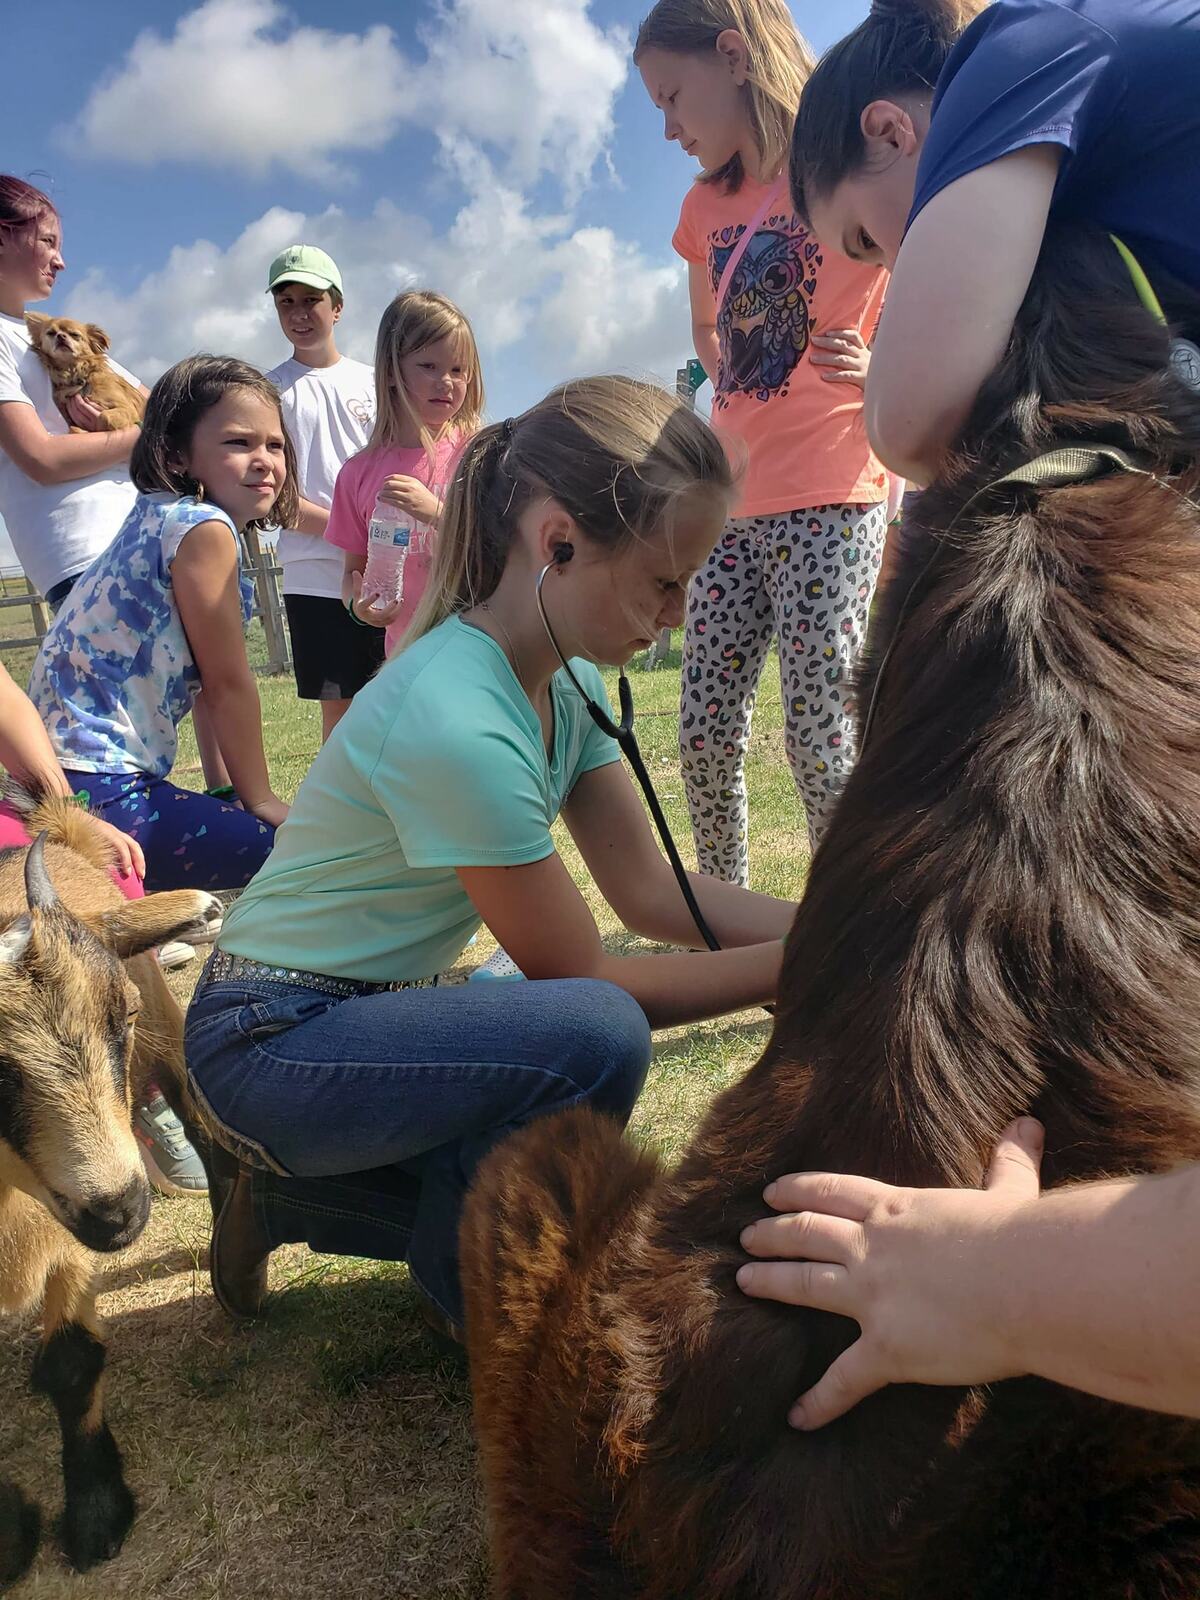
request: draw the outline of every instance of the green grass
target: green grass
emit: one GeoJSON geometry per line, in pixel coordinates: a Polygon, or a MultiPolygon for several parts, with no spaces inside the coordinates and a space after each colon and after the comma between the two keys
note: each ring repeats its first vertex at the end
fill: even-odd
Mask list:
{"type": "MultiPolygon", "coordinates": [[[[423,1600],[483,1600],[486,1580],[467,1386],[461,1368],[440,1359],[424,1335],[403,1266],[313,1255],[300,1246],[274,1253],[270,1314],[248,1329],[230,1326],[211,1298],[204,1269],[209,1216],[204,1201],[157,1199],[147,1231],[133,1249],[107,1264],[100,1308],[109,1325],[109,1414],[141,1506],[139,1520],[119,1560],[80,1579],[68,1573],[50,1535],[21,1594],[24,1600],[275,1600],[356,1600],[376,1596],[423,1600]]],[[[767,1017],[755,1011],[660,1033],[647,1086],[632,1123],[635,1135],[676,1155],[713,1095],[752,1064],[767,1039],[767,1017]]],[[[751,801],[751,882],[765,892],[797,897],[808,862],[803,820],[783,754],[777,671],[773,656],[764,678],[747,767],[751,801]]],[[[56,1434],[49,1408],[26,1390],[37,1328],[26,1319],[0,1348],[2,1476],[15,1478],[52,1515],[60,1503],[56,1434]]],[[[694,860],[676,749],[678,652],[662,668],[631,671],[641,746],[685,860],[694,860]]],[[[265,740],[277,793],[292,798],[319,744],[318,708],[297,702],[291,677],[260,677],[265,740]]],[[[636,947],[592,890],[567,835],[558,842],[610,943],[636,947]]],[[[200,770],[190,726],[184,725],[175,778],[198,787],[200,770]]],[[[28,633],[28,612],[0,610],[0,637],[28,633]]],[[[18,682],[25,683],[32,651],[3,657],[18,682]]],[[[195,979],[195,965],[170,979],[184,1004],[195,979]]],[[[261,665],[266,653],[256,624],[250,636],[251,657],[261,665]]],[[[472,962],[491,949],[481,938],[472,962]]]]}

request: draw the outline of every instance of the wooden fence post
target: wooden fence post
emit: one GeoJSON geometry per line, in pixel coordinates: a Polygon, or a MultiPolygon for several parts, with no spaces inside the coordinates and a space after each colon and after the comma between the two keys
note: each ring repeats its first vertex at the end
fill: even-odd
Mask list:
{"type": "Polygon", "coordinates": [[[27,591],[32,597],[30,605],[34,633],[40,640],[48,630],[51,620],[48,606],[38,591],[26,576],[25,582],[27,591]]]}
{"type": "Polygon", "coordinates": [[[259,613],[262,619],[268,652],[268,670],[272,673],[284,673],[290,668],[290,657],[273,553],[262,550],[256,530],[247,528],[244,534],[248,551],[255,570],[255,582],[259,613]]]}

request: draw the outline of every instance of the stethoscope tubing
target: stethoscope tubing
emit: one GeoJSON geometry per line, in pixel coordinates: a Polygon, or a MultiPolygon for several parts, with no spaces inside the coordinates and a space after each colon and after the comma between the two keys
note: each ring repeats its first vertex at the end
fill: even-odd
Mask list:
{"type": "Polygon", "coordinates": [[[621,718],[618,723],[588,695],[559,646],[545,609],[542,590],[547,573],[559,563],[551,561],[542,568],[536,583],[535,594],[539,614],[551,645],[570,681],[581,698],[594,724],[615,741],[628,762],[643,792],[664,849],[690,914],[707,948],[716,952],[722,948],[701,911],[640,751],[634,730],[634,712],[632,692],[624,667],[620,669],[618,685],[621,718]]]}

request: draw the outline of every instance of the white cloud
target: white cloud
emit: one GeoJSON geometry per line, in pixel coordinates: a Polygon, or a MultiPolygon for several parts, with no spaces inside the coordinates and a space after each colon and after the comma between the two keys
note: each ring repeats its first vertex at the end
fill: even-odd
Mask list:
{"type": "Polygon", "coordinates": [[[170,38],[148,29],[138,36],[122,64],[93,90],[67,137],[81,152],[148,165],[172,160],[238,167],[259,175],[277,163],[303,174],[332,178],[338,172],[330,157],[347,151],[379,149],[395,134],[404,93],[405,63],[387,26],[376,26],[357,36],[308,27],[286,28],[286,12],[278,0],[209,0],[181,18],[170,38]]]}
{"type": "Polygon", "coordinates": [[[337,158],[383,148],[406,124],[433,134],[447,154],[464,139],[500,155],[508,179],[525,185],[548,173],[573,196],[587,183],[612,133],[612,105],[626,77],[630,40],[625,29],[599,27],[588,17],[588,0],[429,0],[430,18],[419,32],[426,58],[407,60],[390,29],[380,24],[360,34],[295,25],[281,0],[205,0],[167,35],[150,29],[139,34],[123,61],[95,87],[65,137],[78,152],[146,165],[167,161],[189,161],[261,174],[278,165],[319,181],[345,177],[337,158]]]}
{"type": "Polygon", "coordinates": [[[613,132],[613,105],[627,75],[631,41],[624,28],[600,29],[588,15],[588,0],[436,0],[433,21],[420,32],[428,56],[418,75],[417,98],[444,143],[461,136],[506,155],[509,178],[526,184],[545,172],[559,178],[568,194],[583,189],[613,132]]]}
{"type": "Polygon", "coordinates": [[[302,239],[326,247],[341,264],[348,296],[340,343],[347,354],[370,360],[379,311],[400,288],[420,283],[441,289],[463,307],[475,325],[494,409],[529,403],[561,377],[601,369],[656,373],[670,382],[690,343],[683,268],[666,254],[655,260],[607,228],[581,225],[576,213],[583,187],[609,150],[615,102],[626,76],[630,41],[624,29],[601,29],[589,16],[589,0],[425,0],[421,63],[407,64],[388,28],[355,35],[293,25],[279,0],[207,0],[180,21],[171,37],[143,32],[117,71],[85,104],[77,132],[95,155],[253,163],[315,164],[382,141],[406,118],[437,137],[446,198],[458,194],[458,211],[443,230],[387,199],[367,210],[267,210],[225,248],[202,238],[176,246],[162,266],[124,294],[94,271],[73,289],[65,309],[107,327],[118,358],[149,382],[181,356],[204,348],[273,366],[284,352],[271,301],[264,292],[266,265],[279,248],[302,239]],[[558,209],[544,203],[538,179],[553,178],[563,199],[558,209]],[[156,128],[153,157],[144,129],[156,128]]]}
{"type": "Polygon", "coordinates": [[[656,374],[669,384],[691,341],[683,267],[651,259],[606,228],[575,226],[567,215],[543,215],[492,177],[484,166],[480,190],[465,203],[447,231],[436,234],[425,221],[384,200],[368,213],[350,214],[335,206],[311,215],[274,207],[248,225],[226,250],[204,239],[173,248],[164,265],[122,294],[100,272],[90,272],[74,287],[63,310],[68,314],[99,322],[110,334],[115,355],[148,383],[180,357],[199,350],[238,355],[267,368],[286,354],[270,298],[264,293],[266,265],[280,248],[299,239],[319,244],[340,261],[347,288],[347,309],[339,342],[345,353],[370,361],[381,307],[401,288],[418,284],[436,286],[464,309],[475,327],[494,410],[528,404],[563,376],[604,369],[656,374]]]}

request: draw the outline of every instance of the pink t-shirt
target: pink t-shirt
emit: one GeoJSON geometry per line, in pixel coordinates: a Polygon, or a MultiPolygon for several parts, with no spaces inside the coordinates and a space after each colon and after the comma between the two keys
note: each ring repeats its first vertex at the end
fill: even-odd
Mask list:
{"type": "MultiPolygon", "coordinates": [[[[463,441],[462,434],[454,433],[438,441],[433,467],[424,448],[387,447],[364,450],[349,458],[337,473],[324,539],[343,550],[366,556],[369,523],[381,485],[388,476],[403,475],[415,478],[442,500],[452,474],[455,456],[463,441]]],[[[427,527],[415,530],[405,565],[402,602],[398,615],[386,630],[385,647],[389,656],[411,622],[427,586],[432,563],[434,530],[427,527]]]]}
{"type": "MultiPolygon", "coordinates": [[[[785,192],[777,210],[768,211],[736,266],[716,318],[720,355],[712,415],[713,425],[722,436],[738,443],[729,455],[744,471],[738,515],[757,516],[834,504],[874,504],[888,497],[887,476],[866,438],[862,389],[848,383],[827,384],[808,358],[810,335],[856,327],[868,342],[874,334],[888,277],[883,269],[856,264],[834,251],[825,251],[795,215],[785,192]]],[[[726,261],[767,197],[769,186],[747,179],[736,194],[725,194],[719,185],[695,183],[684,200],[673,246],[687,262],[705,266],[715,299],[726,261]]]]}

